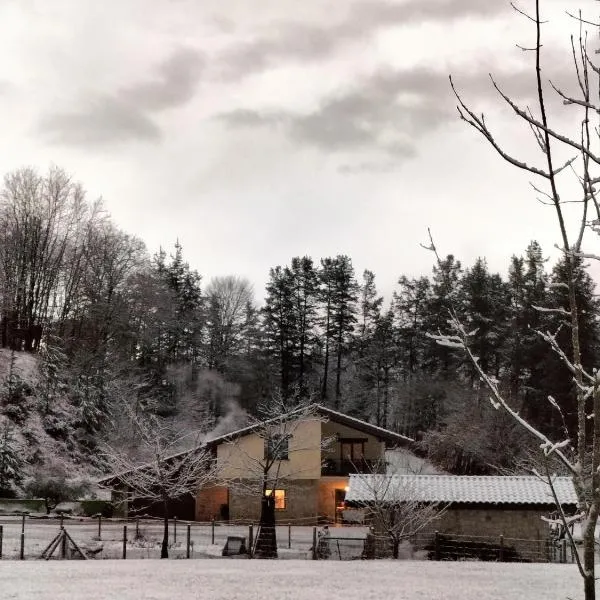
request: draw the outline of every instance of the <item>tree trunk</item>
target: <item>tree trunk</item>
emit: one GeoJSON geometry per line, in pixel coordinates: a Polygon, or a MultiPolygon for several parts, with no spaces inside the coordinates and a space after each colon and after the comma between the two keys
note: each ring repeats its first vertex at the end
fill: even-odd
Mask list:
{"type": "Polygon", "coordinates": [[[161,554],[160,559],[168,558],[168,544],[169,534],[168,511],[168,500],[164,500],[163,503],[164,509],[163,526],[163,538],[161,548],[161,554]]]}
{"type": "Polygon", "coordinates": [[[384,381],[383,379],[384,387],[383,413],[381,419],[382,427],[387,429],[387,418],[389,410],[389,373],[390,367],[385,365],[384,370],[384,381]]]}
{"type": "Polygon", "coordinates": [[[583,567],[585,572],[584,581],[584,594],[585,600],[595,600],[595,567],[594,563],[595,553],[595,519],[588,517],[588,520],[583,531],[583,567]]]}
{"type": "Polygon", "coordinates": [[[585,600],[595,600],[595,577],[592,571],[592,574],[585,577],[584,580],[584,588],[585,600]]]}
{"type": "Polygon", "coordinates": [[[392,552],[394,560],[399,558],[399,540],[393,538],[392,543],[392,552]]]}
{"type": "Polygon", "coordinates": [[[274,489],[270,496],[263,495],[261,499],[261,505],[260,528],[257,537],[255,555],[258,558],[277,558],[277,546],[275,522],[275,500],[274,489]]]}
{"type": "Polygon", "coordinates": [[[340,407],[341,387],[342,353],[342,341],[341,336],[338,338],[337,349],[336,379],[335,402],[334,406],[337,411],[340,407]]]}
{"type": "MultiPolygon", "coordinates": [[[[328,393],[328,384],[329,362],[329,335],[326,331],[325,340],[325,350],[323,372],[323,377],[321,393],[321,398],[323,401],[327,400],[328,393]]],[[[327,322],[327,331],[329,326],[328,321],[327,322]]],[[[329,317],[326,318],[329,319],[329,317]]]]}

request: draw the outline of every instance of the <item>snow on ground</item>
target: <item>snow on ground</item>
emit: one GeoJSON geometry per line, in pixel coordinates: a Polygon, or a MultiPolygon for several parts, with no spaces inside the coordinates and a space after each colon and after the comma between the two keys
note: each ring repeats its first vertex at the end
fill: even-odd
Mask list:
{"type": "Polygon", "coordinates": [[[239,560],[221,559],[186,561],[135,560],[127,561],[81,561],[27,562],[3,561],[0,565],[1,596],[3,600],[47,600],[54,597],[63,600],[172,600],[178,598],[189,600],[262,600],[267,597],[282,600],[371,600],[386,598],[398,600],[563,600],[568,597],[577,600],[583,598],[581,581],[574,565],[475,563],[444,563],[393,561],[356,561],[348,562],[239,560]]]}
{"type": "MultiPolygon", "coordinates": [[[[101,540],[98,540],[98,524],[96,519],[64,519],[64,527],[76,543],[83,548],[103,548],[96,555],[96,559],[122,559],[123,522],[102,520],[101,540]]],[[[199,558],[220,555],[228,536],[244,536],[248,541],[249,533],[248,526],[222,524],[215,527],[213,545],[211,525],[194,523],[191,526],[191,558],[199,558]]],[[[161,520],[140,520],[137,537],[135,521],[127,523],[127,559],[146,559],[159,558],[163,530],[161,520]]],[[[27,518],[25,524],[25,555],[27,559],[38,558],[59,531],[59,519],[37,519],[27,518]]],[[[313,528],[305,526],[293,526],[290,533],[287,526],[278,526],[277,535],[280,558],[309,558],[312,544],[313,528]]],[[[333,558],[352,558],[361,556],[368,527],[336,527],[331,529],[333,558]],[[354,538],[346,541],[334,538],[354,538]]],[[[3,559],[18,559],[20,551],[21,518],[0,516],[0,524],[3,528],[3,559]]],[[[186,558],[186,522],[178,522],[176,536],[171,519],[169,532],[170,558],[186,558]]]]}

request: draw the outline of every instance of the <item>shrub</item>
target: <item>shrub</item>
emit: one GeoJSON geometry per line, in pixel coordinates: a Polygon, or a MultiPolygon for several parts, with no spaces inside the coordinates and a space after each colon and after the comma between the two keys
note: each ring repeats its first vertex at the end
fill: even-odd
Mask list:
{"type": "Polygon", "coordinates": [[[65,474],[60,470],[45,472],[38,471],[29,482],[25,485],[25,493],[32,497],[44,499],[47,515],[61,502],[76,500],[85,492],[87,487],[85,484],[69,482],[66,478],[65,474]]]}

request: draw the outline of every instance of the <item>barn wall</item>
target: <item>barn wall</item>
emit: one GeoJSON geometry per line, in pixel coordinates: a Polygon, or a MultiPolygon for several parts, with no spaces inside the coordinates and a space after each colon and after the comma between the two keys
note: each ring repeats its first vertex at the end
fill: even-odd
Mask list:
{"type": "Polygon", "coordinates": [[[472,537],[488,537],[495,538],[493,543],[499,543],[501,534],[504,538],[505,546],[511,546],[524,556],[535,554],[544,555],[549,537],[549,527],[540,517],[548,515],[551,511],[551,507],[520,506],[516,507],[491,505],[471,506],[451,506],[436,520],[428,527],[427,532],[433,535],[436,530],[443,534],[472,537]]]}

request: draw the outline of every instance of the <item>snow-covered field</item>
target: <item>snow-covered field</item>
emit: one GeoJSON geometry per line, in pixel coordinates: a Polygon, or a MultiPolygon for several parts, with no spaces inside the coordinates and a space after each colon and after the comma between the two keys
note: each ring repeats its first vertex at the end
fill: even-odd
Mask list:
{"type": "Polygon", "coordinates": [[[47,600],[53,598],[64,600],[184,600],[262,600],[267,597],[282,600],[379,600],[385,598],[401,600],[559,600],[583,598],[579,576],[574,565],[475,563],[444,563],[397,561],[358,561],[346,562],[233,560],[231,559],[184,561],[136,560],[126,561],[72,561],[0,562],[1,596],[3,600],[47,600]]]}

